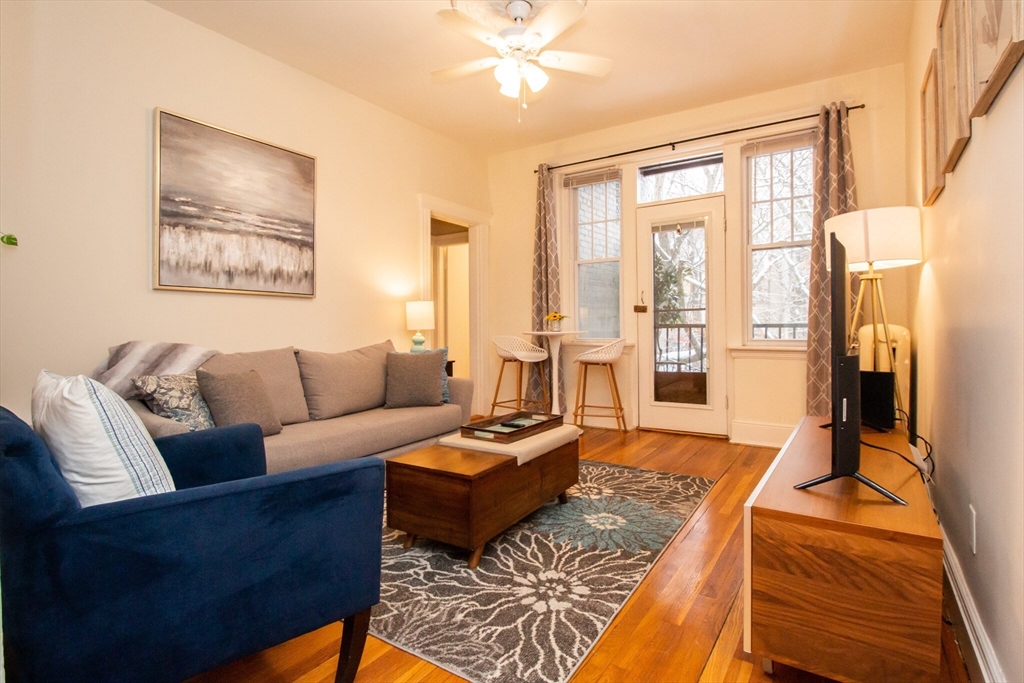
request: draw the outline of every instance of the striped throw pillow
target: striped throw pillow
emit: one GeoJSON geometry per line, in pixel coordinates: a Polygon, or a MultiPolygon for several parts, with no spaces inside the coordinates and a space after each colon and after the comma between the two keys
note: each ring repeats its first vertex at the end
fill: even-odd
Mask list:
{"type": "Polygon", "coordinates": [[[65,479],[75,492],[83,507],[176,490],[174,483],[163,459],[139,417],[123,399],[105,386],[83,375],[64,377],[44,370],[39,373],[32,397],[32,418],[34,428],[51,451],[65,479]]]}

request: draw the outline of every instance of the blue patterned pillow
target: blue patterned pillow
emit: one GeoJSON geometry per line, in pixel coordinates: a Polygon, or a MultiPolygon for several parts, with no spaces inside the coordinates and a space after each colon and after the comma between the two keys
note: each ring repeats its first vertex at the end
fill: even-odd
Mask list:
{"type": "Polygon", "coordinates": [[[147,375],[132,378],[133,383],[137,389],[140,397],[155,415],[171,419],[186,425],[191,432],[213,428],[215,424],[208,405],[201,395],[195,372],[186,374],[153,376],[147,375]]]}
{"type": "Polygon", "coordinates": [[[446,404],[450,403],[450,392],[448,382],[448,376],[446,370],[448,358],[448,347],[443,348],[438,350],[442,352],[441,374],[442,378],[442,402],[446,404]]]}

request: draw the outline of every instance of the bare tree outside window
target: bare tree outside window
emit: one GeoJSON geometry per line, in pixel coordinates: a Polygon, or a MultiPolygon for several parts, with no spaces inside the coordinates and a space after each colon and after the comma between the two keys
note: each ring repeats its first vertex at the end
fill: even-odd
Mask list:
{"type": "Polygon", "coordinates": [[[638,190],[638,203],[647,203],[724,192],[723,158],[720,153],[708,156],[686,159],[645,167],[639,169],[638,190]]]}
{"type": "Polygon", "coordinates": [[[795,146],[791,148],[750,155],[748,169],[750,276],[750,290],[751,340],[806,340],[810,265],[810,245],[813,210],[813,148],[809,146],[795,146]]]}
{"type": "Polygon", "coordinates": [[[577,311],[579,329],[587,331],[579,336],[584,338],[607,339],[620,337],[620,280],[621,230],[620,181],[615,180],[576,187],[574,221],[576,225],[577,311]]]}

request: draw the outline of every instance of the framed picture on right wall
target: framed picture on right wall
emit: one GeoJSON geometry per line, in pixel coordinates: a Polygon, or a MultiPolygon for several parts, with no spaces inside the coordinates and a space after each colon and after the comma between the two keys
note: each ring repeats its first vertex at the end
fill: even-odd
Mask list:
{"type": "Polygon", "coordinates": [[[943,171],[944,157],[942,150],[942,109],[939,97],[939,88],[937,62],[937,51],[933,50],[926,69],[924,80],[921,87],[921,118],[922,198],[923,206],[931,206],[945,187],[945,175],[943,171]]]}
{"type": "Polygon", "coordinates": [[[1024,0],[974,0],[966,3],[969,14],[967,18],[970,30],[972,87],[974,102],[970,114],[971,118],[984,116],[1024,53],[1024,0]]]}

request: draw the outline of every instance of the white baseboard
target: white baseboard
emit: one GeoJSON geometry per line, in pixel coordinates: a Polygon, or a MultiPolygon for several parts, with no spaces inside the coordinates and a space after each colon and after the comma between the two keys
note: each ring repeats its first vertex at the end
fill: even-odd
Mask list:
{"type": "Polygon", "coordinates": [[[995,653],[992,643],[987,634],[957,556],[944,529],[942,527],[944,555],[944,565],[952,586],[954,595],[964,621],[973,648],[980,666],[985,683],[994,683],[1006,681],[1006,677],[995,653]]]}
{"type": "Polygon", "coordinates": [[[731,424],[730,435],[730,443],[781,448],[793,432],[795,425],[784,425],[769,423],[762,423],[733,420],[731,424]]]}

